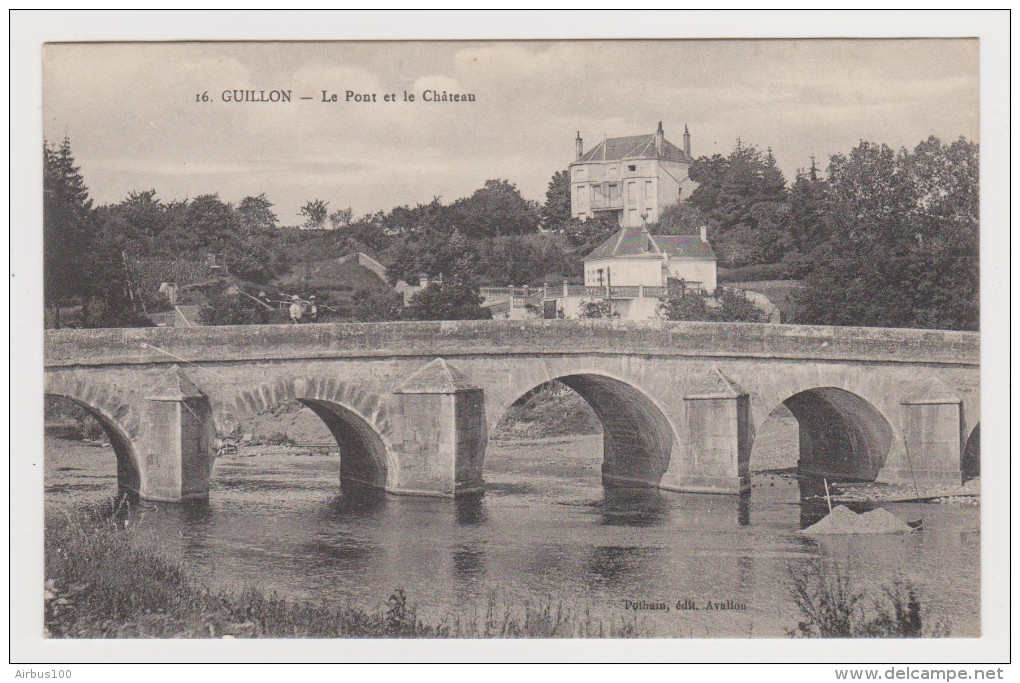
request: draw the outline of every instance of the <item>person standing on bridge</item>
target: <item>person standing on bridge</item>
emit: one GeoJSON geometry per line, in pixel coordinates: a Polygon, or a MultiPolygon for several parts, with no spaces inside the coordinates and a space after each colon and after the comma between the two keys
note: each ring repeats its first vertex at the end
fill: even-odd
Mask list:
{"type": "Polygon", "coordinates": [[[300,324],[303,311],[303,307],[298,295],[293,295],[291,298],[291,303],[289,309],[290,320],[294,324],[300,324]]]}
{"type": "Polygon", "coordinates": [[[309,320],[313,323],[318,322],[318,308],[315,295],[311,295],[309,299],[309,320]]]}

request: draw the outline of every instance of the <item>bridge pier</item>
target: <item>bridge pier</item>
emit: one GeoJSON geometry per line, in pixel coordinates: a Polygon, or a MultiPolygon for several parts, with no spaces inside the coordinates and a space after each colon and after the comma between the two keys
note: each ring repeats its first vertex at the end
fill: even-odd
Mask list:
{"type": "Polygon", "coordinates": [[[910,484],[916,482],[918,486],[947,484],[960,485],[963,477],[961,467],[963,434],[962,400],[936,379],[932,379],[917,393],[901,401],[902,431],[904,449],[893,456],[879,475],[879,481],[891,483],[910,484]]]}
{"type": "Polygon", "coordinates": [[[483,390],[473,384],[469,377],[438,357],[409,378],[396,393],[400,418],[394,449],[398,465],[388,478],[386,491],[395,494],[451,497],[484,492],[482,470],[487,439],[483,390]]]}
{"type": "Polygon", "coordinates": [[[717,368],[713,368],[710,372],[693,385],[684,398],[689,439],[682,451],[682,462],[671,462],[659,488],[688,492],[737,494],[750,489],[749,465],[752,440],[748,393],[727,377],[717,368]]]}
{"type": "Polygon", "coordinates": [[[148,501],[173,502],[209,498],[209,480],[215,458],[214,448],[215,430],[209,398],[183,374],[177,365],[173,365],[146,396],[142,416],[142,446],[139,450],[139,496],[148,501]]]}

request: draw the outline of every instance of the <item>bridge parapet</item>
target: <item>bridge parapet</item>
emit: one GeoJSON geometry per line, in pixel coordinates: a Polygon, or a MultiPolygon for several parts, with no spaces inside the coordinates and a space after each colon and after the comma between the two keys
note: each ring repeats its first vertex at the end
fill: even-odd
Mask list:
{"type": "Polygon", "coordinates": [[[508,320],[50,331],[45,336],[46,392],[77,401],[98,416],[114,442],[123,486],[161,500],[200,494],[216,435],[230,434],[243,414],[259,412],[284,399],[299,400],[323,420],[341,447],[341,476],[396,492],[450,495],[481,490],[486,433],[515,400],[555,378],[584,396],[603,424],[604,481],[699,491],[734,492],[745,489],[755,429],[782,403],[801,425],[801,463],[856,477],[941,482],[959,479],[962,447],[980,416],[980,336],[975,333],[924,330],[748,324],[578,320],[508,320]],[[153,405],[151,387],[176,363],[208,401],[208,408],[153,405]],[[709,368],[728,388],[705,391],[701,381],[709,368]],[[442,369],[440,378],[419,374],[429,367],[442,369]],[[152,493],[158,476],[172,484],[152,493]]]}
{"type": "Polygon", "coordinates": [[[845,361],[928,363],[978,366],[980,357],[979,333],[955,331],[733,323],[576,320],[530,320],[522,321],[471,321],[352,323],[329,324],[67,330],[48,331],[44,339],[46,368],[132,364],[158,364],[185,361],[197,362],[421,356],[424,350],[435,356],[475,355],[613,353],[684,357],[734,357],[845,361]]]}

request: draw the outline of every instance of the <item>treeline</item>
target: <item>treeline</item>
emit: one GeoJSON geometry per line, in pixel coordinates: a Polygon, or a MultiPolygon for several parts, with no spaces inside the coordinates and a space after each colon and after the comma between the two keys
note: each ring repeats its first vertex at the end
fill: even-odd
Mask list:
{"type": "MultiPolygon", "coordinates": [[[[612,220],[571,220],[569,174],[564,170],[552,175],[544,204],[525,199],[513,182],[491,179],[469,196],[445,204],[438,196],[430,202],[354,218],[348,209],[330,211],[328,201],[314,198],[304,206],[302,227],[283,227],[265,194],[252,195],[233,205],[211,193],[182,201],[161,201],[154,190],[134,191],[120,203],[94,208],[67,139],[57,146],[44,145],[46,303],[53,308],[75,304],[83,309],[79,324],[91,326],[141,324],[132,301],[130,263],[139,259],[180,258],[200,259],[213,252],[239,280],[257,285],[272,282],[295,264],[337,257],[362,249],[387,264],[390,280],[416,283],[420,275],[443,276],[451,291],[477,293],[478,285],[539,284],[582,275],[581,258],[618,228],[612,220]]],[[[704,225],[726,275],[739,279],[802,279],[795,323],[978,329],[978,146],[961,138],[947,145],[933,137],[906,151],[863,141],[847,155],[834,155],[824,172],[813,162],[788,184],[770,151],[739,142],[729,154],[698,158],[689,171],[697,187],[683,202],[666,208],[651,231],[662,234],[694,234],[704,225]],[[768,273],[768,277],[748,278],[751,272],[768,273]]],[[[480,316],[472,301],[463,309],[446,300],[434,302],[435,315],[480,316]]],[[[365,302],[368,319],[393,310],[370,297],[365,302]]]]}
{"type": "Polygon", "coordinates": [[[722,267],[768,271],[781,277],[803,280],[797,299],[797,323],[977,330],[979,323],[979,147],[962,138],[947,144],[932,136],[909,151],[863,141],[848,154],[833,155],[823,175],[813,161],[788,187],[771,153],[739,143],[728,156],[701,157],[691,167],[690,176],[700,184],[685,202],[665,213],[657,232],[691,232],[694,225],[704,224],[722,267]]]}

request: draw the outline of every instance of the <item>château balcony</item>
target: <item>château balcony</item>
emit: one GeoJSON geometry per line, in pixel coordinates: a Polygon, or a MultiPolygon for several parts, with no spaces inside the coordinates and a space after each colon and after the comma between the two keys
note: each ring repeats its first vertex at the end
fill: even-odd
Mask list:
{"type": "Polygon", "coordinates": [[[590,206],[591,210],[595,211],[614,210],[622,210],[624,207],[624,203],[622,197],[615,197],[595,196],[592,200],[590,206]]]}

